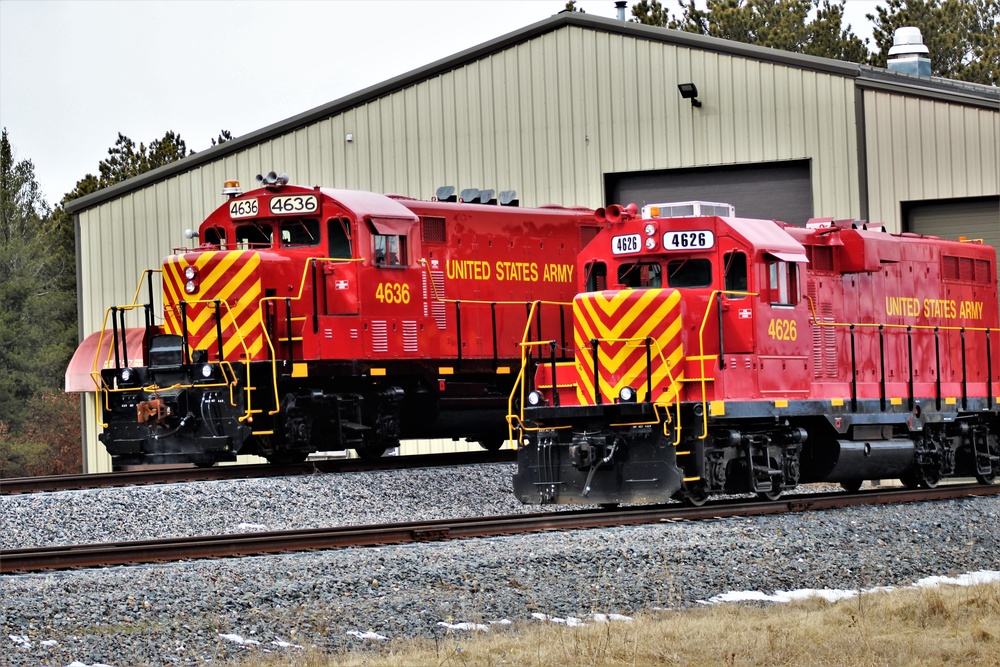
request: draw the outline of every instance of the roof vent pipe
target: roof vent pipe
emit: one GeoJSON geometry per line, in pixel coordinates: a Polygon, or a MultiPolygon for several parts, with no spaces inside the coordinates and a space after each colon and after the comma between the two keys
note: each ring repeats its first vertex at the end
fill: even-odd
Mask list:
{"type": "Polygon", "coordinates": [[[923,44],[921,33],[918,27],[902,27],[895,30],[893,44],[888,53],[889,57],[887,68],[894,71],[923,76],[931,76],[931,71],[928,47],[923,44]]]}
{"type": "Polygon", "coordinates": [[[626,10],[627,0],[616,0],[615,5],[617,12],[617,16],[618,20],[622,21],[626,21],[625,8],[626,10]]]}

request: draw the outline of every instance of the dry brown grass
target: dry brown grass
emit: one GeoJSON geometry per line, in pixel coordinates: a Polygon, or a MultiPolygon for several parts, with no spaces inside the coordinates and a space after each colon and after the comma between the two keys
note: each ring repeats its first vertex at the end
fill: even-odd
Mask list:
{"type": "Polygon", "coordinates": [[[484,633],[457,633],[443,640],[391,641],[364,652],[322,656],[317,650],[256,657],[241,663],[247,667],[406,667],[419,666],[454,667],[556,667],[676,665],[749,667],[794,665],[858,667],[964,665],[1000,666],[1000,583],[986,585],[873,593],[832,604],[816,598],[784,605],[723,605],[680,611],[649,612],[630,622],[594,623],[574,628],[548,623],[527,623],[509,630],[484,633]]]}

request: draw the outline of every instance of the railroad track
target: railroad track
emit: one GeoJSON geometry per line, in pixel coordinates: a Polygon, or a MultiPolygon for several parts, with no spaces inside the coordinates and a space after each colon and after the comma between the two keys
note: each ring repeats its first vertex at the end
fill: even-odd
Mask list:
{"type": "Polygon", "coordinates": [[[720,501],[695,508],[678,505],[638,507],[610,510],[585,510],[345,527],[166,539],[149,541],[61,546],[27,549],[0,550],[0,575],[65,569],[103,567],[205,558],[216,558],[460,539],[559,530],[599,528],[683,520],[698,520],[824,510],[859,505],[928,501],[1000,494],[1000,485],[963,484],[927,489],[882,489],[853,493],[822,493],[796,496],[767,502],[737,499],[720,501]]]}
{"type": "Polygon", "coordinates": [[[300,464],[282,465],[262,464],[219,466],[208,468],[185,467],[145,469],[106,473],[11,478],[0,480],[0,495],[6,495],[128,486],[232,479],[261,478],[319,473],[353,472],[478,464],[516,461],[516,450],[500,450],[495,452],[481,451],[385,457],[375,460],[355,459],[333,459],[309,461],[300,464]]]}

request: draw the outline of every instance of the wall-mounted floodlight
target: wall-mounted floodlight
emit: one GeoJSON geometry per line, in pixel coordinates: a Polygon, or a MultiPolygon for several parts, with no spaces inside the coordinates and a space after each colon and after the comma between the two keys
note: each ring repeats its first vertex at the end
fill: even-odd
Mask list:
{"type": "Polygon", "coordinates": [[[678,89],[683,99],[690,99],[693,107],[701,107],[702,103],[697,99],[698,93],[697,86],[693,83],[683,83],[678,85],[678,89]]]}

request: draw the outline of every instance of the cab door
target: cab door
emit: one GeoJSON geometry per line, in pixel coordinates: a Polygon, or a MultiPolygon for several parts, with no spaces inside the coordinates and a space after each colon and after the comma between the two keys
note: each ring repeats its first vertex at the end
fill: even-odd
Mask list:
{"type": "Polygon", "coordinates": [[[319,298],[321,315],[355,315],[359,314],[359,284],[358,275],[359,263],[351,260],[354,255],[352,251],[353,238],[351,221],[345,215],[327,219],[328,257],[318,263],[318,268],[321,272],[323,288],[319,298]]]}
{"type": "Polygon", "coordinates": [[[724,355],[752,353],[754,349],[754,328],[755,310],[754,299],[749,295],[752,291],[749,268],[749,253],[730,239],[724,238],[720,240],[724,291],[721,296],[722,324],[722,346],[724,355]]]}

